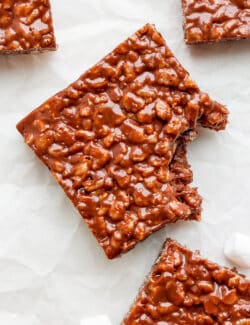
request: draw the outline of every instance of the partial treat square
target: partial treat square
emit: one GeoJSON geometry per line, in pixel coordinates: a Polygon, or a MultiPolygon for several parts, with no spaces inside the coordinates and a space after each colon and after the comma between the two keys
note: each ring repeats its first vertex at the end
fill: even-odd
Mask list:
{"type": "Polygon", "coordinates": [[[191,325],[212,325],[216,324],[231,325],[250,325],[250,281],[245,279],[244,275],[239,275],[236,270],[222,267],[201,257],[198,251],[193,252],[175,242],[169,239],[166,242],[159,258],[153,267],[149,276],[140,291],[130,311],[123,321],[121,325],[145,325],[162,324],[176,325],[180,324],[191,325]]]}
{"type": "Polygon", "coordinates": [[[110,259],[129,250],[137,243],[168,223],[188,219],[199,219],[200,207],[200,199],[196,191],[191,190],[193,198],[188,187],[186,195],[178,195],[178,186],[185,185],[185,169],[190,171],[186,158],[185,142],[193,140],[197,124],[216,130],[224,129],[227,122],[228,112],[225,107],[211,100],[208,95],[200,91],[198,87],[173,55],[162,37],[152,25],[147,25],[125,41],[71,85],[51,98],[21,121],[17,127],[27,143],[50,170],[85,220],[110,259]],[[175,157],[181,156],[183,163],[176,168],[175,159],[169,168],[178,146],[179,150],[175,157]],[[171,170],[175,166],[174,174],[181,175],[182,181],[177,184],[173,179],[171,170]]]}
{"type": "Polygon", "coordinates": [[[15,54],[20,53],[41,52],[47,50],[56,50],[56,44],[51,13],[51,8],[49,0],[0,0],[0,54],[15,54]]]}
{"type": "Polygon", "coordinates": [[[184,22],[185,40],[187,44],[206,42],[214,42],[222,40],[236,40],[245,39],[250,37],[250,0],[200,0],[182,0],[182,3],[184,15],[184,22]]]}

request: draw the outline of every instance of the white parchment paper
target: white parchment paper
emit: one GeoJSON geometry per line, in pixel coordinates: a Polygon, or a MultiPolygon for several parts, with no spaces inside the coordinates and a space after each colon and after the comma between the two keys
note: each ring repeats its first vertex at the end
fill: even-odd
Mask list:
{"type": "MultiPolygon", "coordinates": [[[[104,314],[108,315],[114,325],[119,323],[128,309],[145,277],[159,252],[165,238],[169,236],[178,240],[192,249],[200,249],[203,255],[217,262],[231,266],[223,257],[223,242],[234,231],[250,235],[250,93],[250,42],[244,41],[192,47],[186,46],[183,42],[181,0],[52,0],[57,40],[60,48],[55,53],[21,56],[0,57],[0,163],[0,324],[9,325],[79,325],[82,319],[104,314]],[[230,124],[226,131],[218,134],[202,129],[199,139],[189,146],[189,158],[193,168],[195,182],[204,198],[204,209],[202,221],[169,226],[152,236],[120,259],[108,261],[81,218],[47,171],[23,141],[15,129],[15,123],[53,94],[65,87],[132,33],[147,22],[155,23],[182,64],[187,68],[203,90],[208,91],[213,98],[227,105],[231,111],[230,124]]],[[[241,270],[249,276],[250,270],[241,270]]]]}

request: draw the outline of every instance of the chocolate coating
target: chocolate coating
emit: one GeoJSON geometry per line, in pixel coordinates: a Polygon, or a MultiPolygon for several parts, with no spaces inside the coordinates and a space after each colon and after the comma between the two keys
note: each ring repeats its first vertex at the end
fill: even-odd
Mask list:
{"type": "Polygon", "coordinates": [[[195,129],[198,124],[217,130],[223,129],[226,125],[228,112],[224,106],[212,101],[207,94],[202,93],[186,71],[175,58],[154,26],[146,25],[118,47],[66,89],[55,95],[26,117],[17,127],[28,144],[46,165],[79,211],[110,259],[130,249],[137,243],[168,223],[180,220],[199,219],[201,199],[195,190],[184,186],[192,181],[190,169],[186,159],[186,150],[182,142],[192,140],[195,129]],[[173,162],[169,167],[178,146],[180,147],[173,162]]]}
{"type": "Polygon", "coordinates": [[[56,48],[50,4],[49,0],[0,0],[0,54],[27,53],[46,50],[55,50],[56,48]]]}
{"type": "Polygon", "coordinates": [[[198,251],[193,252],[182,246],[172,240],[167,240],[160,257],[154,265],[148,278],[139,293],[134,304],[122,323],[122,325],[177,325],[182,324],[189,325],[249,325],[250,319],[250,281],[246,279],[235,271],[220,266],[201,257],[198,251]]]}
{"type": "Polygon", "coordinates": [[[182,0],[185,22],[184,21],[185,39],[188,44],[194,43],[234,39],[244,39],[250,37],[250,0],[200,0],[196,1],[192,0],[182,0]]]}

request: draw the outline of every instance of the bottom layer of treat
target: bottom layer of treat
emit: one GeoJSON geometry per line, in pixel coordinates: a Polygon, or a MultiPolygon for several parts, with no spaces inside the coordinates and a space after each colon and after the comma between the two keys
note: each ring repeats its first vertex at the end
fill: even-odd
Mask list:
{"type": "Polygon", "coordinates": [[[186,44],[191,45],[208,44],[214,44],[219,42],[223,42],[234,41],[249,40],[250,38],[250,34],[249,37],[239,37],[225,38],[211,39],[205,40],[207,39],[201,40],[194,40],[187,38],[185,38],[185,40],[186,44]]]}
{"type": "Polygon", "coordinates": [[[49,48],[38,48],[22,50],[0,50],[0,55],[10,55],[27,54],[42,53],[52,51],[56,51],[57,49],[57,47],[53,47],[49,48]]]}
{"type": "Polygon", "coordinates": [[[161,325],[166,324],[170,325],[183,324],[213,324],[236,325],[249,325],[250,319],[250,281],[245,279],[244,276],[240,275],[234,270],[222,267],[201,257],[198,251],[193,252],[175,242],[169,239],[165,244],[161,255],[153,267],[149,276],[141,290],[132,308],[122,323],[122,325],[161,325]]]}

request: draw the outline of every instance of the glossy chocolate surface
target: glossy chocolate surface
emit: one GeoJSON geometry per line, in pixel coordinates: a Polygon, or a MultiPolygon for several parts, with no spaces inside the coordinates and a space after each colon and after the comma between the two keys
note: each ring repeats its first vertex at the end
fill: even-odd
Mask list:
{"type": "Polygon", "coordinates": [[[205,325],[249,325],[250,321],[250,281],[246,279],[235,271],[220,266],[201,257],[197,251],[193,252],[171,240],[168,240],[158,260],[152,269],[150,274],[129,313],[121,324],[124,325],[205,325]]]}
{"type": "Polygon", "coordinates": [[[89,226],[110,259],[130,249],[137,243],[168,223],[180,220],[199,219],[201,201],[197,191],[185,186],[193,179],[186,158],[186,149],[182,142],[191,141],[197,124],[217,130],[223,129],[226,125],[228,112],[225,107],[211,100],[208,95],[200,91],[166,45],[162,37],[153,26],[147,25],[124,42],[70,86],[47,101],[18,124],[18,128],[27,143],[48,167],[89,226]]]}
{"type": "Polygon", "coordinates": [[[192,0],[182,0],[185,23],[184,21],[185,37],[186,43],[195,43],[211,41],[215,41],[233,39],[242,39],[250,37],[250,0],[200,0],[196,1],[192,0]]]}
{"type": "Polygon", "coordinates": [[[56,48],[50,4],[49,0],[0,0],[0,54],[27,53],[34,51],[51,50],[55,50],[56,48]]]}

